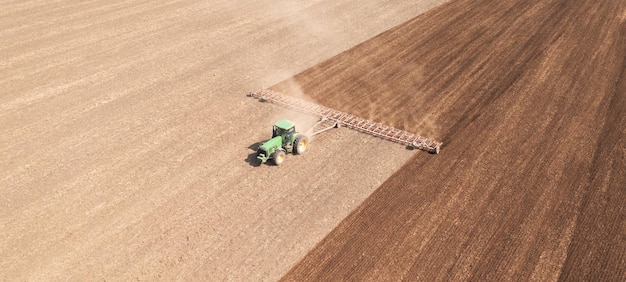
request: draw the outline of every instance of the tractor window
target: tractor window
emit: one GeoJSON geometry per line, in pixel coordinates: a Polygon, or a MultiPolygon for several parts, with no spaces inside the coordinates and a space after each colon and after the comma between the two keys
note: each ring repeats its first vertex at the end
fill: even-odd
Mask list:
{"type": "Polygon", "coordinates": [[[272,138],[278,136],[280,136],[282,133],[282,129],[278,128],[280,127],[274,126],[273,127],[273,133],[272,138]]]}

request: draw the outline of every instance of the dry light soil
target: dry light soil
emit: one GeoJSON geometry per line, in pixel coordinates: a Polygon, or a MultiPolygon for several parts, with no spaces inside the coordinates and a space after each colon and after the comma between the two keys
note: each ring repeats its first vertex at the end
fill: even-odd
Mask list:
{"type": "Polygon", "coordinates": [[[188,280],[277,280],[415,153],[403,147],[345,129],[334,130],[312,142],[309,152],[301,156],[289,155],[283,167],[258,166],[253,155],[258,143],[271,137],[271,125],[281,118],[295,119],[302,131],[315,119],[246,97],[246,92],[271,86],[422,13],[442,1],[311,1],[243,1],[147,0],[0,1],[0,281],[47,280],[188,280]]]}

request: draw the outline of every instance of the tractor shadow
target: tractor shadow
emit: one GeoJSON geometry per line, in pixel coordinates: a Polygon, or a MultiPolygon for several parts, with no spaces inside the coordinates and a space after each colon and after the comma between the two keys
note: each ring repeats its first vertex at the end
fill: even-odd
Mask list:
{"type": "Polygon", "coordinates": [[[262,143],[263,142],[257,142],[253,144],[249,146],[248,145],[248,149],[252,150],[252,151],[247,157],[245,160],[249,165],[253,167],[257,167],[261,166],[261,162],[256,158],[257,154],[257,152],[256,152],[258,148],[262,143]]]}

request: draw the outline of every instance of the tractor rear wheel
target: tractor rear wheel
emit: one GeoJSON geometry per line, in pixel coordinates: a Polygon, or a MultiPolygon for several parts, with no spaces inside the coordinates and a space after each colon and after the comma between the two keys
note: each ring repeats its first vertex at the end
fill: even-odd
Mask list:
{"type": "Polygon", "coordinates": [[[284,162],[285,158],[286,155],[284,150],[277,149],[273,155],[273,160],[275,165],[279,166],[284,162]]]}
{"type": "Polygon", "coordinates": [[[294,143],[294,152],[297,154],[303,154],[306,150],[308,146],[308,137],[304,135],[299,135],[296,139],[294,143]]]}

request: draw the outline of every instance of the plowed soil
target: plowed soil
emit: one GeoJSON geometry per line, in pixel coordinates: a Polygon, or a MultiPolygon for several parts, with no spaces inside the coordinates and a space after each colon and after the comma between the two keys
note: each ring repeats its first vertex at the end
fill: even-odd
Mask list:
{"type": "MultiPolygon", "coordinates": [[[[548,280],[625,281],[626,275],[626,1],[606,1],[532,0],[522,1],[456,0],[438,7],[293,77],[304,94],[322,104],[436,138],[445,143],[439,155],[417,154],[379,188],[285,276],[284,280],[415,280],[548,280]]],[[[289,93],[289,86],[277,84],[274,89],[289,93]]]]}

